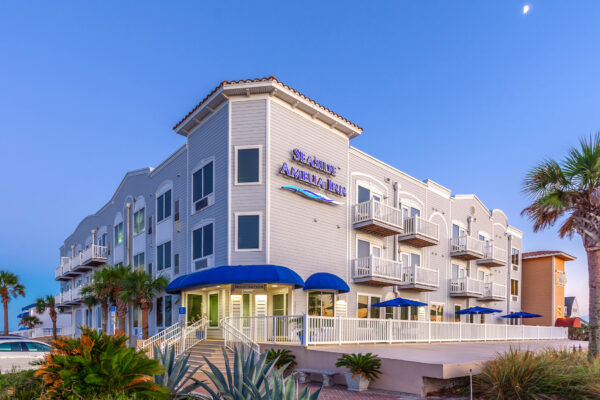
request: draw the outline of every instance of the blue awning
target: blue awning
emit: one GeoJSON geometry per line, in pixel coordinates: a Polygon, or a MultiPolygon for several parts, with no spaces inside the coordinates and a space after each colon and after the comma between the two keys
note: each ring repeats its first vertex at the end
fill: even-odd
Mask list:
{"type": "Polygon", "coordinates": [[[533,318],[542,317],[542,315],[524,312],[516,312],[506,315],[502,316],[502,318],[533,318]]]}
{"type": "Polygon", "coordinates": [[[390,306],[394,307],[398,307],[421,306],[427,306],[427,304],[422,302],[401,298],[399,297],[394,299],[378,303],[371,305],[374,307],[386,307],[390,306]]]}
{"type": "Polygon", "coordinates": [[[346,293],[350,291],[349,287],[345,281],[334,274],[320,272],[322,273],[316,273],[312,275],[307,279],[305,283],[304,290],[335,290],[341,293],[346,293]]]}
{"type": "Polygon", "coordinates": [[[483,307],[476,306],[458,311],[455,313],[460,315],[463,314],[488,314],[492,313],[501,312],[501,310],[494,309],[483,307]]]}
{"type": "Polygon", "coordinates": [[[304,282],[300,276],[295,272],[287,267],[268,264],[270,265],[254,265],[222,266],[208,269],[196,272],[179,277],[172,281],[165,290],[169,293],[177,293],[186,288],[209,286],[224,284],[267,283],[291,284],[296,288],[304,288],[304,282]]]}
{"type": "Polygon", "coordinates": [[[22,318],[22,317],[30,315],[30,313],[28,312],[24,312],[22,313],[17,315],[17,318],[22,318]]]}
{"type": "Polygon", "coordinates": [[[30,304],[22,308],[22,311],[26,311],[31,309],[35,307],[36,305],[36,303],[31,303],[33,304],[30,304]]]}

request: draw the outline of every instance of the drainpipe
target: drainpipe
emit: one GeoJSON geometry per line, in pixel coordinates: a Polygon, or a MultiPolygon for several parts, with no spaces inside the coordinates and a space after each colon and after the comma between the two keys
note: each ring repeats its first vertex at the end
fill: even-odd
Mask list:
{"type": "Polygon", "coordinates": [[[75,245],[72,245],[71,248],[71,258],[74,258],[75,254],[75,245]]]}
{"type": "MultiPolygon", "coordinates": [[[[471,237],[471,232],[472,218],[473,217],[469,216],[467,218],[467,236],[470,237],[471,237]]],[[[471,261],[467,261],[468,276],[470,279],[472,271],[471,270],[471,261]]],[[[467,297],[467,306],[469,306],[469,300],[467,297]]]]}
{"type": "Polygon", "coordinates": [[[131,216],[130,218],[131,212],[131,203],[128,202],[126,205],[127,210],[126,214],[127,222],[126,243],[126,255],[127,265],[130,265],[130,222],[131,216]]]}
{"type": "Polygon", "coordinates": [[[94,229],[93,228],[91,232],[92,236],[92,253],[93,251],[93,247],[96,243],[96,230],[94,229]]]}
{"type": "MultiPolygon", "coordinates": [[[[393,235],[393,261],[398,261],[398,235],[393,235]]],[[[394,208],[397,208],[399,200],[398,195],[398,182],[393,182],[393,199],[394,205],[393,203],[394,208]]],[[[394,285],[393,288],[393,292],[396,298],[399,297],[399,293],[398,286],[394,285]]],[[[397,307],[394,307],[394,317],[398,319],[398,312],[397,307]]]]}

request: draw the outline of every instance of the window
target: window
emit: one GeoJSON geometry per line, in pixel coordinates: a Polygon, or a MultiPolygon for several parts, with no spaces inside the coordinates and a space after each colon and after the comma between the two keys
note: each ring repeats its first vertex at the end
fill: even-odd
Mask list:
{"type": "Polygon", "coordinates": [[[334,293],[328,292],[310,291],[308,295],[308,314],[311,316],[318,316],[333,317],[334,315],[335,296],[334,293]]]}
{"type": "Polygon", "coordinates": [[[192,258],[194,262],[205,258],[213,254],[213,230],[214,232],[213,226],[215,226],[211,223],[204,226],[193,231],[192,236],[192,258]]]}
{"type": "Polygon", "coordinates": [[[51,351],[51,347],[47,345],[41,343],[33,342],[25,342],[24,344],[29,352],[49,352],[51,351]]]}
{"type": "Polygon", "coordinates": [[[148,275],[152,275],[152,263],[148,263],[146,270],[146,271],[148,275]]]}
{"type": "Polygon", "coordinates": [[[171,243],[170,241],[158,246],[157,251],[157,270],[160,271],[171,267],[171,243]]]}
{"type": "Polygon", "coordinates": [[[260,215],[256,214],[254,215],[237,215],[236,222],[236,251],[243,250],[261,250],[260,236],[261,237],[260,215]]]}
{"type": "Polygon", "coordinates": [[[140,320],[140,307],[135,307],[134,305],[133,310],[133,321],[132,323],[134,328],[136,328],[140,326],[139,322],[140,320]]]}
{"type": "Polygon", "coordinates": [[[156,326],[163,326],[163,298],[161,297],[157,297],[156,300],[156,326]]]}
{"type": "Polygon", "coordinates": [[[358,295],[358,307],[357,314],[358,318],[371,318],[376,319],[380,318],[380,307],[373,307],[373,303],[374,304],[381,302],[380,297],[362,295],[358,295]]]}
{"type": "Polygon", "coordinates": [[[165,327],[171,326],[172,324],[172,297],[170,296],[165,296],[165,327]]]}
{"type": "Polygon", "coordinates": [[[394,307],[389,306],[385,308],[385,318],[388,319],[393,319],[394,317],[394,307]]]}
{"type": "Polygon", "coordinates": [[[202,316],[202,299],[203,299],[202,295],[188,294],[187,297],[187,320],[188,324],[193,323],[199,320],[202,316]]]}
{"type": "Polygon", "coordinates": [[[512,264],[517,266],[521,264],[519,262],[520,260],[520,253],[519,249],[513,248],[511,250],[511,254],[512,264]]]}
{"type": "Polygon", "coordinates": [[[381,258],[381,247],[373,244],[367,241],[362,240],[358,239],[357,242],[357,258],[363,258],[372,256],[377,258],[381,258]]]}
{"type": "Polygon", "coordinates": [[[519,281],[515,279],[511,279],[511,295],[514,296],[518,296],[519,294],[519,281]]]}
{"type": "Polygon", "coordinates": [[[97,307],[97,309],[96,313],[97,319],[96,323],[98,324],[96,326],[99,330],[102,326],[102,314],[101,307],[97,307]]]}
{"type": "Polygon", "coordinates": [[[236,151],[236,184],[260,183],[261,178],[260,169],[260,154],[261,152],[259,147],[255,147],[251,148],[238,148],[236,151]]]}
{"type": "Polygon", "coordinates": [[[143,207],[142,209],[134,213],[134,223],[133,234],[136,235],[145,231],[145,210],[143,207]]]}
{"type": "Polygon", "coordinates": [[[116,246],[120,245],[123,241],[123,222],[118,223],[114,228],[114,240],[115,246],[116,246]]]}
{"type": "Polygon", "coordinates": [[[171,190],[168,190],[157,198],[157,222],[160,222],[165,219],[171,217],[171,190]]]}
{"type": "Polygon", "coordinates": [[[359,185],[358,188],[357,195],[358,199],[358,203],[360,203],[368,201],[372,199],[376,201],[381,201],[382,197],[380,194],[372,192],[371,190],[365,187],[359,185]]]}
{"type": "Polygon", "coordinates": [[[430,304],[430,321],[435,321],[442,322],[443,320],[443,305],[439,304],[438,305],[434,304],[430,304]]]}
{"type": "Polygon", "coordinates": [[[180,215],[179,208],[180,210],[179,203],[180,205],[179,200],[176,200],[174,204],[174,219],[176,222],[180,220],[180,215]]]}
{"type": "Polygon", "coordinates": [[[212,161],[193,173],[192,186],[193,184],[193,198],[194,210],[198,211],[208,205],[208,201],[204,199],[214,191],[213,183],[214,179],[214,165],[212,161]]]}
{"type": "Polygon", "coordinates": [[[133,257],[133,263],[134,269],[143,271],[145,268],[145,252],[144,254],[143,252],[138,254],[133,257]]]}
{"type": "Polygon", "coordinates": [[[15,342],[1,343],[0,341],[0,352],[19,352],[23,351],[22,347],[21,342],[15,342]]]}
{"type": "Polygon", "coordinates": [[[459,305],[455,305],[454,308],[454,322],[461,322],[461,315],[456,313],[459,312],[461,310],[461,306],[459,305]]]}

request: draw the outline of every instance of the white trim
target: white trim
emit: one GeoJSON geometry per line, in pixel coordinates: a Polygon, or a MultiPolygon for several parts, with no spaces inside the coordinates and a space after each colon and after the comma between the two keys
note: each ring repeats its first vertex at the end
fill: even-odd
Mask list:
{"type": "Polygon", "coordinates": [[[236,252],[260,252],[263,248],[262,244],[263,240],[263,215],[262,211],[245,211],[241,212],[234,212],[234,241],[235,245],[234,248],[236,252]],[[259,247],[255,249],[238,249],[238,216],[259,216],[259,236],[258,241],[259,247]]]}
{"type": "Polygon", "coordinates": [[[369,294],[362,292],[357,291],[356,294],[356,317],[351,317],[354,318],[361,318],[359,317],[358,316],[358,309],[359,311],[358,304],[359,306],[358,297],[360,296],[364,296],[368,297],[367,313],[367,317],[363,319],[366,319],[364,320],[375,319],[386,319],[381,317],[383,313],[384,318],[385,316],[385,310],[382,314],[382,311],[380,307],[380,309],[379,318],[371,318],[370,312],[371,310],[371,297],[379,297],[379,302],[383,301],[383,296],[381,293],[373,294],[369,294]]]}
{"type": "Polygon", "coordinates": [[[400,203],[394,206],[399,208],[399,205],[407,205],[414,208],[419,210],[422,213],[425,206],[425,203],[422,201],[416,196],[412,194],[405,191],[398,191],[398,195],[399,197],[398,202],[400,203]],[[409,198],[403,197],[402,196],[402,195],[406,195],[410,196],[414,198],[414,200],[409,198]]]}
{"type": "MultiPolygon", "coordinates": [[[[231,252],[231,213],[232,209],[231,206],[232,192],[231,171],[228,169],[231,168],[231,154],[232,132],[231,114],[232,112],[232,103],[227,98],[226,103],[228,108],[227,113],[227,155],[228,159],[227,166],[228,170],[227,171],[227,217],[226,222],[227,226],[226,228],[227,236],[226,234],[227,258],[227,265],[230,265],[231,259],[231,252]]],[[[193,192],[189,194],[192,195],[193,192]]]]}
{"type": "Polygon", "coordinates": [[[271,99],[267,97],[266,104],[266,117],[265,158],[265,168],[266,172],[265,177],[266,182],[265,187],[266,192],[265,197],[266,203],[265,208],[265,225],[266,229],[265,234],[266,249],[265,260],[268,265],[270,262],[270,222],[271,218],[270,203],[270,163],[270,135],[271,103],[271,99]]]}
{"type": "Polygon", "coordinates": [[[248,186],[263,185],[263,162],[263,145],[241,145],[237,146],[234,146],[234,186],[248,186]],[[243,150],[245,149],[258,149],[258,169],[259,167],[258,176],[258,182],[238,182],[238,150],[243,150]]]}

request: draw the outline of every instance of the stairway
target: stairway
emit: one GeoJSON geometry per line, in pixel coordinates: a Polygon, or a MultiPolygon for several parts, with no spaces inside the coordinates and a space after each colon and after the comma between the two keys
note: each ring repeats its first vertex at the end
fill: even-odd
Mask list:
{"type": "MultiPolygon", "coordinates": [[[[190,369],[195,369],[198,365],[202,365],[201,370],[210,370],[204,359],[205,357],[212,363],[220,369],[223,374],[225,374],[225,362],[222,351],[224,343],[222,340],[214,340],[208,339],[200,342],[195,345],[189,350],[190,356],[188,363],[190,365],[190,369]]],[[[199,379],[207,380],[205,374],[199,371],[195,376],[199,379]]],[[[233,354],[230,350],[226,350],[228,358],[232,361],[233,354]]]]}

